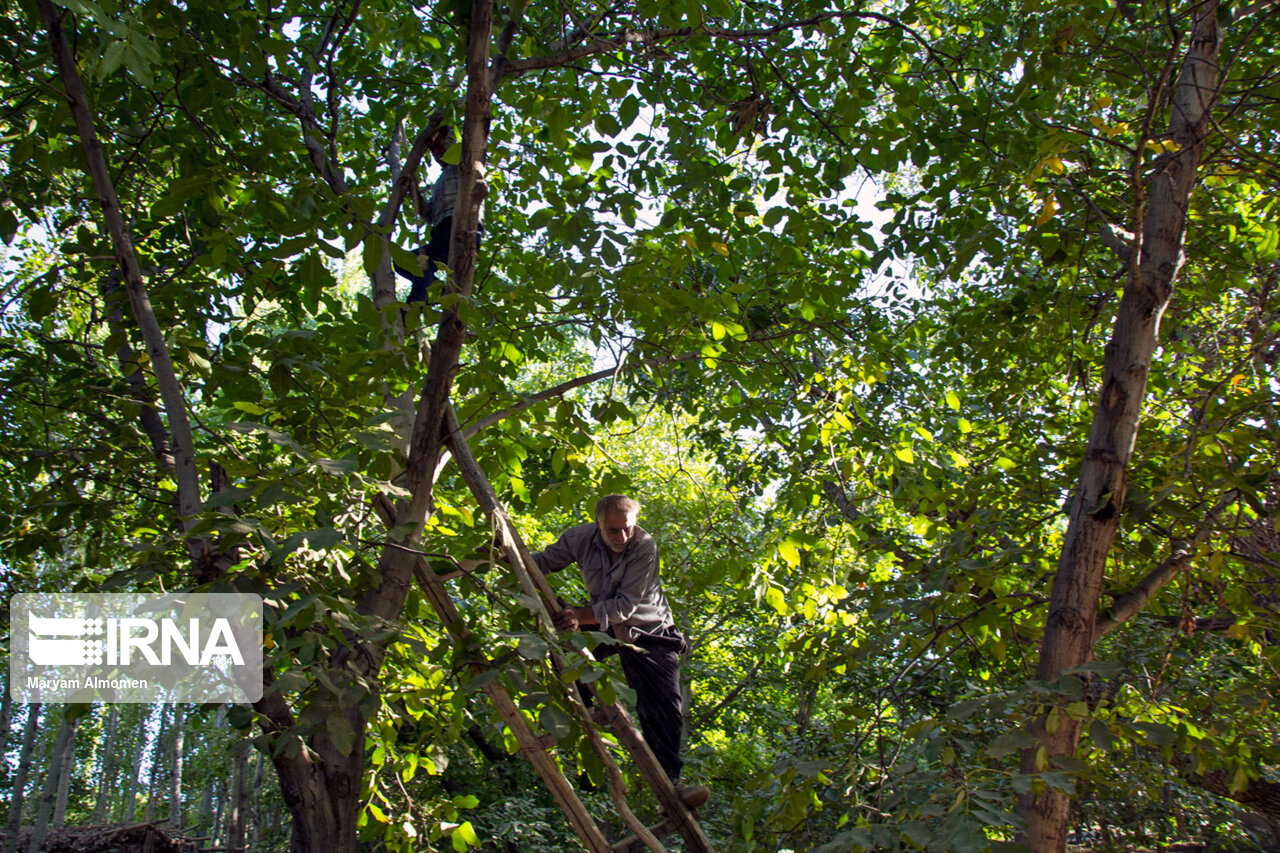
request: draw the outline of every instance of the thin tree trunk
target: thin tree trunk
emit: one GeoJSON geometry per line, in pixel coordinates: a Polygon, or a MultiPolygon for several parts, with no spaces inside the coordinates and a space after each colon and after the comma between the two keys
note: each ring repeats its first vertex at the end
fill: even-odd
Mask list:
{"type": "Polygon", "coordinates": [[[30,772],[35,743],[39,728],[39,723],[42,707],[41,703],[34,703],[28,706],[28,712],[18,764],[15,770],[11,792],[11,799],[6,827],[7,840],[4,853],[15,853],[18,848],[18,834],[22,824],[22,816],[26,785],[30,772]]]}
{"type": "MultiPolygon", "coordinates": [[[[1066,671],[1092,661],[1097,615],[1104,571],[1125,500],[1128,471],[1152,356],[1158,341],[1159,321],[1172,295],[1174,281],[1182,263],[1188,204],[1211,128],[1211,112],[1219,85],[1217,0],[1206,0],[1195,8],[1195,26],[1174,93],[1168,136],[1180,148],[1157,162],[1157,171],[1150,183],[1150,200],[1140,226],[1141,242],[1106,351],[1104,379],[1054,581],[1037,675],[1038,680],[1056,682],[1066,671]]],[[[1032,793],[1019,798],[1019,811],[1027,823],[1025,841],[1033,853],[1058,853],[1065,850],[1070,817],[1070,794],[1035,778],[1032,793]]],[[[1022,752],[1021,771],[1033,775],[1053,768],[1055,759],[1075,757],[1080,725],[1060,708],[1031,724],[1039,745],[1022,752]]]]}
{"type": "Polygon", "coordinates": [[[138,778],[141,768],[145,744],[145,721],[139,712],[136,719],[138,725],[134,733],[132,755],[129,774],[125,781],[121,804],[124,824],[130,824],[134,822],[136,813],[136,797],[138,778]]]}
{"type": "Polygon", "coordinates": [[[65,710],[70,706],[64,706],[64,713],[49,761],[46,778],[36,817],[29,840],[28,853],[39,853],[43,848],[45,839],[58,794],[66,753],[74,751],[75,733],[78,722],[67,719],[65,710]]]}
{"type": "Polygon", "coordinates": [[[226,815],[227,837],[226,846],[232,851],[244,849],[246,845],[246,823],[248,808],[248,742],[242,742],[236,751],[234,759],[231,789],[229,794],[226,815]]]}
{"type": "MultiPolygon", "coordinates": [[[[9,743],[12,718],[12,700],[6,671],[6,677],[0,680],[0,690],[2,694],[0,698],[0,756],[7,756],[9,749],[9,743]]],[[[0,759],[0,787],[9,781],[9,769],[8,762],[0,759]]]]}
{"type": "Polygon", "coordinates": [[[151,751],[151,760],[147,790],[147,801],[144,820],[148,823],[153,823],[157,818],[158,792],[158,781],[161,777],[160,772],[165,756],[164,744],[168,733],[168,705],[161,707],[159,727],[151,751]]]}
{"type": "Polygon", "coordinates": [[[225,822],[224,818],[227,798],[225,785],[220,781],[210,787],[213,794],[213,814],[210,832],[211,846],[215,846],[222,837],[225,822]]]}
{"type": "Polygon", "coordinates": [[[110,796],[113,790],[116,773],[116,738],[119,714],[119,706],[112,704],[109,708],[108,722],[93,818],[95,823],[101,823],[109,813],[110,796]]]}
{"type": "Polygon", "coordinates": [[[252,790],[259,794],[252,799],[248,815],[250,829],[248,842],[251,849],[256,849],[259,839],[259,832],[262,821],[262,799],[260,795],[262,790],[265,761],[261,753],[255,750],[253,754],[254,766],[253,775],[254,779],[252,790]]]}
{"type": "Polygon", "coordinates": [[[64,750],[59,768],[57,795],[52,821],[54,827],[64,826],[68,802],[70,782],[75,770],[76,735],[80,718],[77,718],[71,725],[70,738],[64,750]]]}
{"type": "Polygon", "coordinates": [[[181,793],[183,773],[184,743],[184,714],[181,706],[175,706],[174,710],[173,737],[173,754],[170,797],[169,820],[171,827],[176,831],[181,831],[184,826],[183,822],[181,793]]]}

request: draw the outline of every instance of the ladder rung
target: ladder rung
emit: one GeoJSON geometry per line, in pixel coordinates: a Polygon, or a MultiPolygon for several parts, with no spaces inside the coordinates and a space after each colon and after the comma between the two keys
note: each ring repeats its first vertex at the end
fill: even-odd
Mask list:
{"type": "MultiPolygon", "coordinates": [[[[632,835],[612,846],[613,853],[635,853],[646,849],[646,844],[634,835],[632,835]]],[[[675,832],[675,824],[668,818],[661,823],[649,828],[656,838],[661,838],[675,832]]]]}

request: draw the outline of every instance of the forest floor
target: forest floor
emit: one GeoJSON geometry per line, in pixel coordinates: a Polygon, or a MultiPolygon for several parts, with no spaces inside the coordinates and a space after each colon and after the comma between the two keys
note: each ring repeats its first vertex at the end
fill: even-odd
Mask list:
{"type": "MultiPolygon", "coordinates": [[[[189,840],[165,826],[148,823],[125,825],[101,825],[65,826],[48,829],[43,847],[43,853],[182,853],[196,849],[189,840]]],[[[19,849],[27,849],[31,831],[30,827],[19,831],[19,849]]]]}

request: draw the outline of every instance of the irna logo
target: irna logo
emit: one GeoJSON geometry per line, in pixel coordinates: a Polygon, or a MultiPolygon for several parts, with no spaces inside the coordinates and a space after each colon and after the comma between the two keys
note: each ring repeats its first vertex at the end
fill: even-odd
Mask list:
{"type": "Polygon", "coordinates": [[[12,648],[9,685],[11,697],[18,702],[150,702],[252,703],[262,696],[263,653],[262,640],[263,602],[259,595],[235,593],[121,594],[24,593],[15,595],[10,603],[12,648]]]}
{"type": "Polygon", "coordinates": [[[208,666],[218,658],[225,658],[237,665],[244,665],[245,659],[236,641],[227,618],[202,619],[189,617],[185,629],[173,618],[94,618],[42,617],[31,615],[29,623],[29,654],[32,662],[40,666],[129,665],[140,658],[154,666],[169,666],[177,654],[189,666],[208,666]],[[201,622],[212,621],[212,625],[202,631],[201,622]]]}

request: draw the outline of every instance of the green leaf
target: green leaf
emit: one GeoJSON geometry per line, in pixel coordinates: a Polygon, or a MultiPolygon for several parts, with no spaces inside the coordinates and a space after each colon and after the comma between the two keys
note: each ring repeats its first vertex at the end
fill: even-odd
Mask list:
{"type": "Polygon", "coordinates": [[[251,497],[257,490],[253,487],[234,487],[212,493],[204,503],[205,509],[229,506],[251,497]]]}
{"type": "Polygon", "coordinates": [[[546,658],[549,652],[549,645],[542,637],[530,634],[522,634],[519,639],[517,646],[517,653],[526,660],[542,660],[546,658]]]}
{"type": "Polygon", "coordinates": [[[58,305],[57,294],[46,285],[35,288],[31,291],[28,300],[28,312],[33,320],[39,321],[51,315],[58,305]]]}
{"type": "Polygon", "coordinates": [[[564,711],[552,704],[546,704],[539,713],[539,721],[544,730],[551,734],[559,740],[568,736],[572,727],[572,720],[564,711]]]}
{"type": "Polygon", "coordinates": [[[308,546],[314,550],[324,550],[344,541],[344,535],[333,527],[327,527],[308,532],[305,536],[308,546]]]}
{"type": "Polygon", "coordinates": [[[370,235],[363,241],[362,256],[362,262],[365,273],[372,278],[375,274],[383,258],[383,240],[376,235],[370,235]]]}
{"type": "Polygon", "coordinates": [[[337,750],[343,755],[349,755],[354,747],[356,734],[349,722],[339,713],[332,713],[326,720],[326,732],[337,750]]]}

